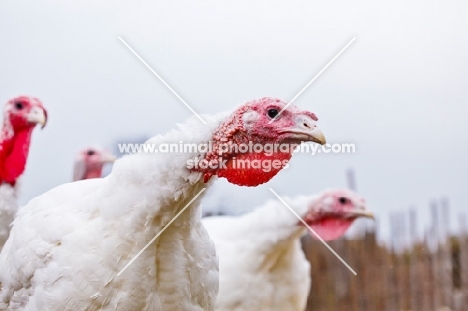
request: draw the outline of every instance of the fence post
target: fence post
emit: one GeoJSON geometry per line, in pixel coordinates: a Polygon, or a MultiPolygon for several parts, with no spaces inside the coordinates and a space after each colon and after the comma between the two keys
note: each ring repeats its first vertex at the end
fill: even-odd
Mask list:
{"type": "Polygon", "coordinates": [[[460,267],[459,271],[461,280],[460,288],[461,298],[459,302],[459,310],[465,310],[468,302],[468,234],[467,217],[465,213],[461,213],[459,217],[459,226],[460,236],[459,241],[460,253],[459,264],[460,262],[460,267]]]}
{"type": "Polygon", "coordinates": [[[419,257],[417,246],[418,248],[417,228],[416,215],[416,211],[412,208],[410,208],[409,213],[409,221],[410,243],[411,247],[410,254],[410,272],[409,270],[410,278],[410,302],[411,310],[423,310],[421,303],[422,298],[420,294],[421,286],[421,281],[419,273],[419,257]]]}
{"type": "Polygon", "coordinates": [[[448,200],[445,198],[443,198],[440,203],[440,229],[439,233],[440,237],[439,242],[439,269],[438,267],[440,283],[439,287],[441,291],[441,303],[443,306],[452,308],[453,279],[452,272],[452,258],[451,253],[452,249],[449,231],[449,209],[448,200]]]}
{"type": "Polygon", "coordinates": [[[439,255],[438,257],[439,249],[439,232],[438,209],[438,205],[436,201],[431,201],[430,205],[432,217],[432,228],[429,240],[433,249],[430,249],[430,255],[432,278],[432,289],[433,305],[434,309],[440,308],[441,304],[441,292],[440,283],[441,285],[439,266],[439,255]]]}

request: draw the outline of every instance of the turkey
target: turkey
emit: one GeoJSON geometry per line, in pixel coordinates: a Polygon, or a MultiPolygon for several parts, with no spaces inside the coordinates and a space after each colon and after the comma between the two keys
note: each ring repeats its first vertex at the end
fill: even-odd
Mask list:
{"type": "Polygon", "coordinates": [[[210,186],[218,175],[237,185],[254,186],[266,182],[282,169],[283,165],[277,165],[271,170],[252,167],[237,168],[235,158],[254,161],[277,161],[284,163],[291,158],[293,150],[268,152],[241,152],[241,144],[298,144],[305,140],[325,144],[324,136],[316,125],[317,117],[292,105],[279,115],[286,102],[272,98],[263,98],[245,103],[231,113],[204,117],[207,125],[193,118],[164,135],[158,135],[147,141],[147,145],[158,146],[160,151],[169,145],[185,143],[184,152],[141,152],[124,156],[115,162],[111,173],[107,177],[78,181],[60,186],[32,200],[18,213],[13,225],[12,232],[0,256],[1,308],[12,310],[212,310],[218,290],[218,265],[214,246],[202,224],[200,201],[204,194],[203,190],[210,186]],[[163,228],[168,228],[144,251],[139,253],[163,228]],[[192,201],[189,209],[182,210],[192,201]],[[138,252],[140,256],[131,261],[138,252]]]}
{"type": "MultiPolygon", "coordinates": [[[[299,311],[305,310],[311,282],[310,277],[310,265],[302,251],[300,239],[308,230],[291,210],[278,200],[268,202],[252,212],[237,217],[229,216],[216,216],[203,219],[203,224],[214,242],[219,259],[219,293],[216,304],[215,310],[232,311],[244,311],[257,310],[282,311],[286,310],[299,311]]],[[[292,209],[324,240],[335,239],[343,235],[357,217],[373,217],[366,208],[364,199],[349,190],[328,190],[316,196],[304,196],[285,200],[292,209]]]]}
{"type": "Polygon", "coordinates": [[[99,146],[90,146],[79,151],[75,157],[73,173],[73,181],[76,181],[85,179],[98,178],[102,177],[102,170],[104,165],[108,163],[113,163],[117,158],[107,150],[99,146]]]}
{"type": "Polygon", "coordinates": [[[47,119],[47,113],[41,102],[36,98],[22,96],[10,100],[5,104],[2,130],[0,134],[0,249],[9,237],[10,225],[18,208],[17,197],[18,180],[24,172],[29,152],[30,142],[33,129],[38,124],[45,127],[47,119]]]}

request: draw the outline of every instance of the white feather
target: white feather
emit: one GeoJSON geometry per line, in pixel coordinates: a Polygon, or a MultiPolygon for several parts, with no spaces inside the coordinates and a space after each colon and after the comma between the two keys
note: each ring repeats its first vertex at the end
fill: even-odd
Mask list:
{"type": "Polygon", "coordinates": [[[9,236],[10,230],[10,226],[18,209],[17,197],[16,188],[11,186],[10,184],[5,183],[0,185],[0,249],[2,248],[9,236]]]}

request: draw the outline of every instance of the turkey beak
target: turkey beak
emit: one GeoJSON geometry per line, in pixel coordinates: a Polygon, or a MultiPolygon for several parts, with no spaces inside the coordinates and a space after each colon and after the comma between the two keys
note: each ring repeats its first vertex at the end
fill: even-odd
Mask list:
{"type": "Polygon", "coordinates": [[[33,106],[31,110],[28,114],[27,118],[30,123],[36,124],[40,124],[42,129],[46,126],[47,120],[47,112],[44,108],[36,106],[34,108],[33,106]]]}
{"type": "Polygon", "coordinates": [[[101,160],[102,158],[102,163],[112,163],[116,161],[117,159],[114,155],[109,152],[105,152],[105,154],[104,152],[102,156],[101,160]]]}
{"type": "Polygon", "coordinates": [[[293,138],[301,141],[308,142],[308,141],[317,143],[322,145],[326,144],[326,140],[324,135],[318,127],[313,119],[306,115],[300,115],[295,118],[295,123],[292,127],[283,129],[280,133],[285,133],[292,134],[293,138]]]}
{"type": "Polygon", "coordinates": [[[373,213],[369,211],[364,208],[360,208],[355,210],[350,213],[352,216],[357,218],[362,217],[369,218],[373,220],[375,220],[375,217],[373,213]]]}
{"type": "Polygon", "coordinates": [[[310,137],[312,142],[315,142],[322,145],[326,144],[326,139],[322,131],[316,126],[316,127],[311,130],[313,131],[310,131],[310,137]]]}

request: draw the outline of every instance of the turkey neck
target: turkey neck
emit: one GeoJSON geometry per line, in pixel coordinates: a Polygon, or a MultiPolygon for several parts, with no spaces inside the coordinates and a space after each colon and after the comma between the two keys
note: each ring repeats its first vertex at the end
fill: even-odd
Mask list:
{"type": "Polygon", "coordinates": [[[0,183],[8,183],[14,186],[16,180],[24,171],[29,151],[30,141],[33,127],[24,129],[13,134],[12,130],[11,130],[4,125],[2,132],[2,137],[3,139],[0,143],[0,183]]]}
{"type": "Polygon", "coordinates": [[[100,178],[102,175],[103,166],[101,165],[98,166],[87,170],[83,178],[84,179],[100,178]]]}
{"type": "MultiPolygon", "coordinates": [[[[297,217],[289,208],[279,201],[270,201],[248,214],[241,216],[249,219],[249,221],[245,221],[242,223],[249,223],[251,232],[260,238],[265,246],[271,248],[279,241],[285,241],[297,239],[305,233],[305,229],[302,225],[297,217]]],[[[297,215],[304,217],[308,209],[305,196],[293,200],[288,198],[284,199],[297,215]]]]}
{"type": "MultiPolygon", "coordinates": [[[[181,300],[185,308],[188,304],[203,305],[204,294],[200,292],[200,283],[207,284],[208,271],[215,268],[205,263],[204,252],[207,247],[199,244],[204,240],[196,240],[193,236],[202,231],[200,217],[200,201],[206,192],[201,193],[178,217],[178,215],[203,188],[209,187],[213,181],[204,184],[202,172],[191,172],[187,167],[187,161],[201,154],[197,152],[176,154],[166,153],[147,154],[141,153],[126,156],[116,161],[111,174],[107,178],[101,194],[112,202],[101,207],[102,216],[118,220],[107,222],[111,227],[117,223],[118,228],[117,232],[124,240],[127,247],[123,256],[129,260],[158,235],[156,239],[129,268],[125,273],[137,275],[150,284],[158,298],[153,298],[156,302],[160,299],[161,310],[178,310],[181,300]],[[191,279],[192,274],[204,277],[191,279]],[[181,282],[173,282],[174,278],[181,282]]],[[[156,145],[174,143],[204,143],[211,139],[214,128],[220,123],[216,120],[212,120],[211,126],[205,126],[196,119],[195,122],[182,125],[179,130],[170,132],[163,136],[152,137],[147,143],[156,145]]],[[[211,294],[209,286],[206,300],[210,301],[211,294]]],[[[197,310],[187,308],[184,310],[197,310]]]]}
{"type": "MultiPolygon", "coordinates": [[[[128,226],[128,230],[144,232],[151,238],[175,217],[202,189],[210,186],[212,182],[204,183],[202,172],[191,172],[187,167],[187,161],[201,155],[198,151],[184,153],[139,153],[126,156],[115,162],[112,172],[108,177],[108,182],[104,190],[104,195],[117,197],[116,202],[107,207],[110,215],[122,218],[123,225],[128,226]]],[[[223,119],[219,117],[205,117],[209,125],[202,124],[197,118],[179,126],[179,130],[173,130],[163,136],[158,135],[145,142],[153,145],[189,143],[194,144],[207,143],[211,138],[214,130],[223,119]]],[[[198,206],[206,190],[187,208],[189,210],[198,206]]],[[[185,211],[180,217],[184,218],[196,214],[185,211]]],[[[107,210],[103,210],[104,215],[107,210]]]]}
{"type": "MultiPolygon", "coordinates": [[[[257,248],[256,252],[262,257],[260,269],[272,270],[281,259],[286,257],[300,248],[300,239],[306,232],[306,228],[301,224],[299,219],[292,213],[290,209],[280,202],[276,201],[270,201],[261,207],[241,217],[248,217],[250,221],[242,221],[246,225],[245,229],[246,234],[245,236],[256,240],[255,247],[257,248]]],[[[288,204],[300,217],[304,217],[308,208],[307,200],[304,196],[293,200],[285,198],[285,200],[288,204]]]]}

